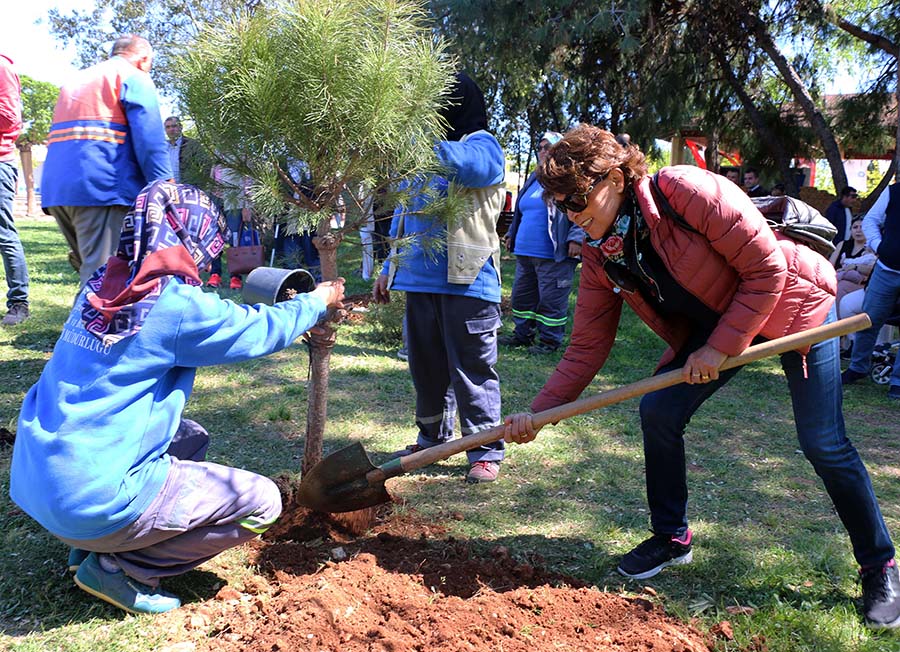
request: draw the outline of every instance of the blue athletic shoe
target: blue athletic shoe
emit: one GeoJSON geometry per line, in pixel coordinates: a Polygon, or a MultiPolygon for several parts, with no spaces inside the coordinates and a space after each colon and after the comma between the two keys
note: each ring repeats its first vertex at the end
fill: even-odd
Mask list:
{"type": "Polygon", "coordinates": [[[89,551],[73,547],[70,550],[68,557],[67,565],[70,572],[75,573],[86,558],[90,554],[89,551]]]}
{"type": "Polygon", "coordinates": [[[75,583],[83,590],[121,609],[134,614],[156,614],[166,612],[181,606],[179,598],[160,589],[143,584],[125,575],[123,571],[107,572],[102,568],[96,553],[91,552],[81,563],[74,577],[75,583]]]}

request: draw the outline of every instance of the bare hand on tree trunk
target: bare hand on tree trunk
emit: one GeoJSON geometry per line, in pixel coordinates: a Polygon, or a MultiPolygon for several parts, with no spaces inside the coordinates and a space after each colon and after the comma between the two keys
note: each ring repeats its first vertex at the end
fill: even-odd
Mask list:
{"type": "Polygon", "coordinates": [[[333,281],[324,281],[318,284],[311,293],[320,297],[326,304],[329,308],[342,308],[341,303],[344,297],[344,287],[345,279],[341,277],[333,281]]]}
{"type": "Polygon", "coordinates": [[[373,298],[376,303],[386,304],[390,302],[390,292],[388,288],[388,276],[385,274],[380,274],[376,279],[373,288],[373,298]]]}

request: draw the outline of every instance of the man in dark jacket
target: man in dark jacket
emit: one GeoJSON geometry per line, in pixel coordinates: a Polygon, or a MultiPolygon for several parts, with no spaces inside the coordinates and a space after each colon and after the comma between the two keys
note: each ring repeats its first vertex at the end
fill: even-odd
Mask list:
{"type": "Polygon", "coordinates": [[[848,186],[842,189],[839,198],[830,204],[826,210],[825,217],[836,227],[837,231],[833,241],[836,247],[842,242],[849,239],[850,235],[850,226],[852,217],[851,208],[858,197],[857,189],[848,186]]]}
{"type": "Polygon", "coordinates": [[[770,193],[766,188],[762,187],[759,181],[759,172],[754,168],[750,168],[746,170],[744,177],[744,182],[748,196],[753,197],[761,197],[766,196],[770,193]]]}
{"type": "Polygon", "coordinates": [[[201,185],[209,179],[211,164],[203,155],[202,149],[198,141],[183,135],[183,128],[179,117],[171,116],[166,119],[164,124],[168,145],[169,156],[176,182],[197,185],[201,185]]]}

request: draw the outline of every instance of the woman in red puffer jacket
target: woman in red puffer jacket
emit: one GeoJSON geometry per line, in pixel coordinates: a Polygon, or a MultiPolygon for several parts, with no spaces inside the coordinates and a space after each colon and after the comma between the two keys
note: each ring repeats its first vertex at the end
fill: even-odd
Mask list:
{"type": "MultiPolygon", "coordinates": [[[[604,364],[615,339],[623,301],[670,346],[656,372],[683,369],[683,383],[645,395],[640,404],[652,536],[622,558],[618,572],[635,579],[650,578],[665,567],[692,561],[692,534],[687,522],[687,486],[683,435],[690,418],[701,405],[740,370],[718,371],[726,357],[739,354],[756,339],[770,339],[812,328],[834,319],[835,273],[829,262],[806,246],[774,233],[749,198],[727,179],[697,168],[680,166],[661,169],[655,190],[643,156],[635,146],[621,146],[610,132],[582,124],[553,147],[538,173],[538,180],[568,217],[586,231],[583,265],[571,342],[555,371],[530,406],[539,412],[576,399],[604,364]],[[679,224],[659,207],[664,201],[687,223],[679,224]]],[[[877,627],[900,626],[900,585],[893,547],[864,465],[844,431],[838,346],[835,339],[782,355],[781,364],[789,385],[800,446],[823,482],[848,533],[862,571],[865,619],[877,627]]],[[[505,439],[510,442],[530,442],[537,434],[529,413],[507,416],[505,439]]]]}

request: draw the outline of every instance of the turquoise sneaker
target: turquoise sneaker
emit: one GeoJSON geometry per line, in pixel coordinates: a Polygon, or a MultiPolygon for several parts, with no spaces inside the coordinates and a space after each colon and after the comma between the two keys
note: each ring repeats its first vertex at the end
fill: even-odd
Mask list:
{"type": "Polygon", "coordinates": [[[78,568],[90,553],[88,551],[81,549],[72,547],[69,552],[67,564],[69,571],[73,573],[77,572],[78,568]]]}
{"type": "Polygon", "coordinates": [[[102,568],[96,553],[91,552],[81,563],[74,577],[75,583],[86,592],[130,613],[137,614],[156,614],[166,612],[181,606],[179,598],[160,589],[143,584],[125,575],[123,571],[107,572],[102,568]]]}

